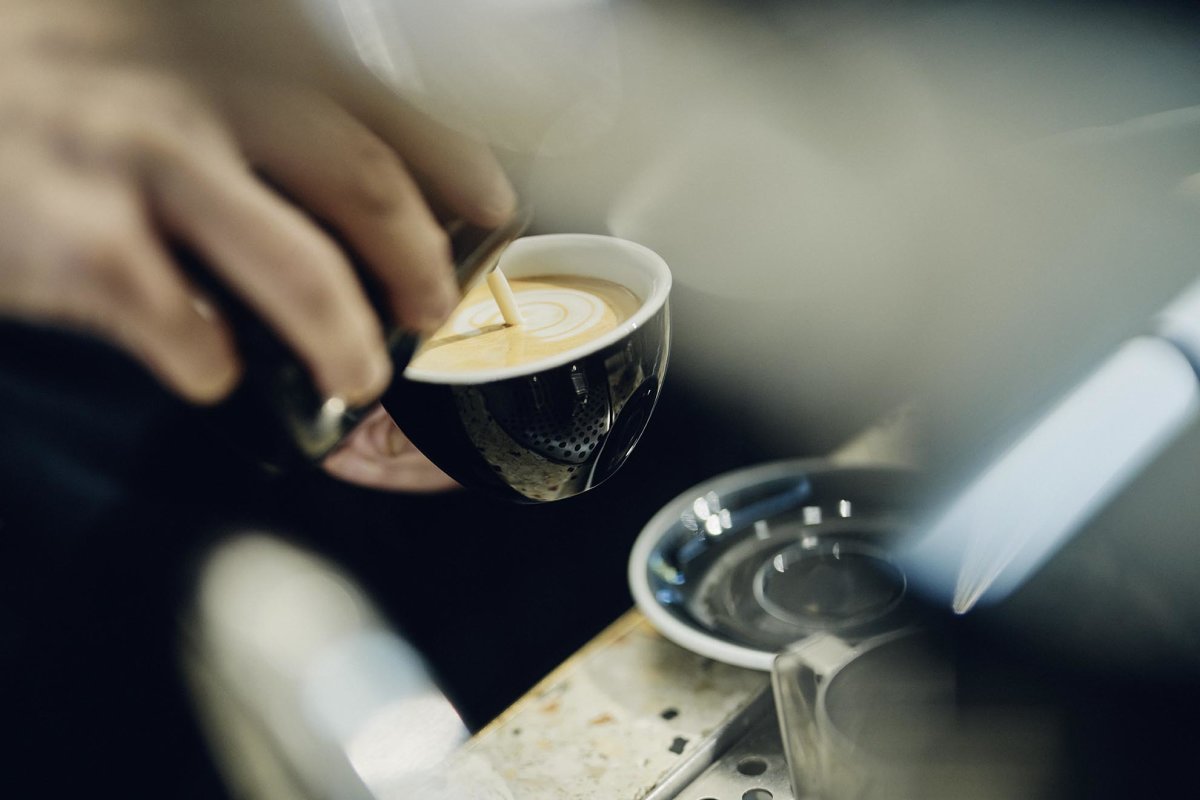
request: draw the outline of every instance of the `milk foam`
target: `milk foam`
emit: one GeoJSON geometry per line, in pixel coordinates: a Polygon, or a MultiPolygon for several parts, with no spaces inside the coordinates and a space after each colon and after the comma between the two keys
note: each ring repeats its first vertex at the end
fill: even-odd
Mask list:
{"type": "Polygon", "coordinates": [[[640,301],[627,289],[610,281],[572,276],[545,276],[510,280],[524,324],[507,327],[498,306],[485,285],[478,286],[470,292],[445,325],[418,351],[411,365],[414,370],[438,373],[456,373],[502,369],[529,364],[583,345],[613,330],[637,311],[640,301]]]}
{"type": "MultiPolygon", "coordinates": [[[[522,326],[525,335],[552,342],[584,334],[602,323],[607,306],[600,298],[591,293],[562,287],[550,289],[528,290],[516,292],[517,304],[524,318],[522,326]]],[[[467,335],[505,322],[495,300],[487,300],[457,311],[450,322],[450,330],[457,335],[467,335]]]]}

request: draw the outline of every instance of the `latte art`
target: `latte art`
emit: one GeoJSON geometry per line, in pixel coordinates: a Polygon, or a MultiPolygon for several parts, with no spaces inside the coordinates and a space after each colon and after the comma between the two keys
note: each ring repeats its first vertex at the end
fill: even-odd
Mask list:
{"type": "MultiPolygon", "coordinates": [[[[524,318],[522,334],[545,341],[556,341],[583,334],[595,327],[604,324],[607,306],[598,296],[584,291],[563,287],[551,289],[515,291],[519,308],[524,318]]],[[[495,301],[489,300],[459,311],[451,321],[451,332],[458,335],[467,335],[505,323],[495,301]]]]}
{"type": "Polygon", "coordinates": [[[410,364],[412,369],[425,372],[458,373],[520,366],[553,356],[584,344],[615,329],[638,309],[639,301],[627,288],[605,280],[572,276],[543,276],[535,278],[511,279],[510,283],[524,323],[517,326],[506,326],[498,305],[485,285],[477,286],[467,295],[446,324],[423,345],[410,364]]]}

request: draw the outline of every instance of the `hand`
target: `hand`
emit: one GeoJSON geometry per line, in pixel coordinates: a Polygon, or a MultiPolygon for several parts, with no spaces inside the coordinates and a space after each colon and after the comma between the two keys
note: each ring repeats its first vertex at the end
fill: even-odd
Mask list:
{"type": "Polygon", "coordinates": [[[126,348],[171,388],[195,402],[213,402],[229,392],[241,374],[235,342],[218,309],[171,258],[171,248],[179,244],[197,253],[215,277],[265,320],[307,365],[320,392],[357,404],[376,397],[391,376],[380,325],[345,255],[316,220],[332,229],[366,264],[402,326],[425,331],[436,327],[456,302],[446,239],[429,205],[486,226],[502,222],[515,205],[512,191],[486,147],[435,124],[326,51],[286,2],[205,0],[0,0],[0,313],[85,329],[126,348]]]}
{"type": "Polygon", "coordinates": [[[340,449],[325,459],[322,466],[330,475],[359,485],[382,490],[424,493],[444,491],[461,487],[454,480],[440,470],[414,446],[381,407],[376,407],[355,429],[340,449]]]}

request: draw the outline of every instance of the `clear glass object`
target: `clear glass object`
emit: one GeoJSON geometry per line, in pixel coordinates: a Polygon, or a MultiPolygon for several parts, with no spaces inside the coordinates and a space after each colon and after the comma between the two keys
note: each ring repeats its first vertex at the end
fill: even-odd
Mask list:
{"type": "Polygon", "coordinates": [[[777,656],[772,674],[776,710],[795,797],[819,797],[825,800],[1025,800],[1062,797],[1066,785],[1061,725],[1052,712],[1028,698],[1018,699],[1001,690],[1009,678],[1002,668],[981,684],[977,676],[964,687],[959,660],[951,640],[931,629],[911,627],[885,633],[851,644],[831,633],[815,634],[777,656]]]}
{"type": "Polygon", "coordinates": [[[821,461],[790,459],[729,473],[696,486],[664,507],[643,530],[630,559],[630,583],[639,606],[667,637],[692,650],[738,666],[769,670],[775,654],[816,632],[835,632],[851,641],[903,626],[911,613],[906,576],[889,554],[910,529],[917,509],[916,474],[895,467],[839,466],[821,461]]]}

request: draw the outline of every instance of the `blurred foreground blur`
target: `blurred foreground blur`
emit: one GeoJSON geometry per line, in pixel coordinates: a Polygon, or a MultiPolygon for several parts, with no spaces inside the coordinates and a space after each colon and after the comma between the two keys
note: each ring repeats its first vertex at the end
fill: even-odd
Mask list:
{"type": "MultiPolygon", "coordinates": [[[[635,460],[600,494],[563,509],[500,509],[476,498],[391,498],[300,475],[272,485],[202,451],[204,434],[132,430],[145,385],[105,406],[97,387],[112,387],[112,373],[79,371],[97,389],[82,406],[14,395],[50,414],[51,441],[134,466],[87,487],[106,503],[131,482],[155,512],[105,519],[107,538],[23,543],[6,565],[19,577],[5,606],[15,662],[53,665],[11,684],[34,725],[30,748],[57,753],[61,737],[81,751],[110,735],[132,762],[114,765],[152,782],[160,750],[199,748],[198,736],[139,729],[130,748],[113,732],[142,693],[173,666],[166,654],[185,560],[230,516],[285,516],[277,527],[344,557],[418,650],[437,653],[439,674],[476,729],[629,604],[621,582],[624,544],[672,494],[723,469],[773,456],[823,453],[898,406],[914,407],[928,477],[933,543],[943,554],[965,544],[958,522],[979,524],[982,558],[963,581],[962,561],[931,572],[923,589],[946,607],[957,598],[989,627],[980,646],[1052,674],[1079,726],[1104,741],[1071,754],[1096,773],[1079,795],[1117,794],[1183,771],[1195,743],[1181,719],[1200,704],[1200,564],[1195,545],[1200,513],[1193,341],[1153,321],[1197,276],[1200,151],[1200,57],[1193,20],[1160,7],[1057,5],[1052,9],[981,3],[838,3],[551,0],[307,0],[324,31],[444,121],[488,136],[501,151],[543,231],[602,231],[646,243],[673,267],[675,347],[668,390],[635,460]],[[1029,434],[1058,419],[1077,385],[1098,386],[1087,412],[1047,440],[1029,434]],[[1166,360],[1125,359],[1128,340],[1147,332],[1166,360]],[[1007,594],[992,607],[972,605],[999,578],[1007,594]],[[79,678],[80,652],[101,654],[79,678]]],[[[200,601],[219,657],[198,671],[219,743],[239,729],[251,743],[259,720],[280,734],[257,765],[300,764],[299,772],[245,778],[248,792],[361,793],[366,763],[397,792],[412,778],[397,759],[357,761],[348,744],[401,695],[429,699],[447,748],[460,732],[418,665],[353,588],[285,549],[261,544],[219,555],[200,601]],[[338,693],[360,684],[352,667],[380,671],[376,706],[338,693]],[[224,690],[261,709],[249,722],[220,700],[224,690]]],[[[85,773],[119,772],[100,746],[85,773]]],[[[55,509],[69,530],[81,508],[62,501],[55,509]]],[[[24,428],[16,452],[35,440],[24,428]]]]}

